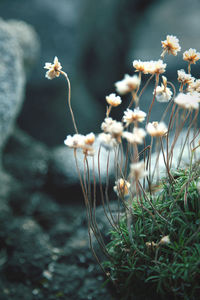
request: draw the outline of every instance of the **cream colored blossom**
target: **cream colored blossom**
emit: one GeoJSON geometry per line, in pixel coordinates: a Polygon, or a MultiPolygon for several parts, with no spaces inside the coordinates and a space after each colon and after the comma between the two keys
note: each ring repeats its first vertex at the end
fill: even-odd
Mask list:
{"type": "Polygon", "coordinates": [[[147,242],[145,243],[147,248],[152,248],[150,249],[157,247],[157,244],[153,241],[151,242],[147,242]]]}
{"type": "Polygon", "coordinates": [[[178,53],[181,49],[180,45],[179,44],[179,39],[175,36],[171,35],[167,35],[166,40],[162,41],[161,40],[162,47],[164,50],[161,55],[161,57],[164,57],[164,55],[167,51],[168,54],[171,54],[175,56],[177,55],[177,51],[178,53]]]}
{"type": "Polygon", "coordinates": [[[187,61],[191,64],[196,64],[196,60],[197,62],[200,58],[200,53],[195,50],[197,49],[194,49],[190,48],[190,49],[184,52],[183,55],[183,60],[187,61]]]}
{"type": "Polygon", "coordinates": [[[140,128],[137,128],[137,127],[133,129],[133,132],[126,132],[128,131],[123,132],[122,137],[126,139],[129,143],[134,144],[134,143],[138,144],[142,144],[146,135],[146,133],[144,129],[140,128]]]}
{"type": "Polygon", "coordinates": [[[109,133],[113,136],[112,137],[116,138],[119,143],[121,140],[121,138],[123,130],[123,124],[120,122],[116,121],[111,118],[105,118],[103,124],[102,122],[101,128],[104,132],[109,133]]]}
{"type": "Polygon", "coordinates": [[[70,148],[83,148],[84,144],[85,144],[84,139],[85,137],[83,135],[79,134],[76,134],[72,136],[70,135],[68,135],[64,141],[64,144],[70,148]]]}
{"type": "Polygon", "coordinates": [[[95,141],[95,137],[94,133],[90,132],[92,133],[87,134],[84,138],[84,142],[85,144],[90,146],[93,145],[94,141],[95,141]]]}
{"type": "Polygon", "coordinates": [[[126,74],[123,80],[116,82],[115,85],[117,92],[121,95],[123,95],[133,91],[137,89],[140,85],[141,80],[140,79],[137,75],[130,76],[126,74]]]}
{"type": "Polygon", "coordinates": [[[139,109],[139,107],[136,108],[134,110],[128,109],[124,112],[123,121],[123,122],[126,123],[126,127],[127,126],[132,123],[137,122],[143,122],[146,116],[146,113],[139,109]]]}
{"type": "Polygon", "coordinates": [[[159,244],[163,245],[172,243],[171,242],[168,234],[167,236],[165,236],[162,238],[161,239],[159,243],[159,244]]]}
{"type": "Polygon", "coordinates": [[[200,93],[200,79],[197,79],[195,80],[191,83],[189,85],[187,89],[187,91],[192,92],[196,92],[200,93]]]}
{"type": "Polygon", "coordinates": [[[121,178],[116,181],[115,182],[115,187],[114,185],[113,189],[118,196],[123,198],[129,195],[130,183],[122,178],[121,178]]]}
{"type": "Polygon", "coordinates": [[[143,161],[141,161],[139,162],[130,164],[130,177],[134,180],[138,180],[145,177],[148,173],[145,168],[145,165],[143,161]]]}
{"type": "Polygon", "coordinates": [[[189,85],[193,83],[194,81],[194,77],[191,76],[191,74],[184,73],[186,72],[182,69],[177,71],[178,75],[178,81],[182,83],[183,84],[187,84],[189,85]]]}
{"type": "Polygon", "coordinates": [[[199,97],[195,94],[197,93],[189,93],[185,94],[180,92],[174,100],[175,103],[182,108],[191,110],[193,109],[197,110],[199,107],[199,97]]]}
{"type": "Polygon", "coordinates": [[[62,69],[62,67],[59,61],[58,60],[57,56],[55,56],[53,64],[49,63],[45,63],[45,64],[44,68],[49,70],[46,73],[45,77],[51,80],[52,79],[56,77],[59,77],[61,69],[62,69]]]}
{"type": "Polygon", "coordinates": [[[116,95],[117,94],[113,93],[108,96],[106,96],[106,100],[108,104],[114,107],[116,107],[121,104],[122,101],[120,96],[116,96],[116,95]]]}
{"type": "Polygon", "coordinates": [[[168,129],[165,124],[164,122],[159,122],[161,123],[155,122],[151,122],[153,123],[148,123],[146,127],[146,129],[149,135],[153,137],[161,137],[165,135],[167,133],[168,129]]]}
{"type": "Polygon", "coordinates": [[[138,62],[136,59],[133,63],[133,65],[136,69],[136,71],[140,71],[143,70],[142,72],[145,74],[160,74],[164,73],[166,68],[166,64],[161,60],[156,61],[150,60],[152,61],[145,61],[143,62],[139,60],[138,62]]]}
{"type": "Polygon", "coordinates": [[[111,134],[107,133],[101,133],[98,135],[98,139],[99,141],[101,146],[103,146],[106,150],[110,150],[118,145],[117,144],[115,137],[114,139],[111,134]]]}
{"type": "Polygon", "coordinates": [[[159,102],[166,102],[170,101],[170,100],[172,96],[172,92],[170,88],[164,86],[164,84],[161,84],[161,86],[157,86],[156,90],[154,90],[153,95],[156,91],[156,100],[159,102]]]}

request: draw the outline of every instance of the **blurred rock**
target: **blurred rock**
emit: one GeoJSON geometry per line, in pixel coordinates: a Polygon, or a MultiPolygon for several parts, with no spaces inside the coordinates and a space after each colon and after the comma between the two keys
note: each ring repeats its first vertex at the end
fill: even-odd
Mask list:
{"type": "Polygon", "coordinates": [[[35,140],[19,129],[16,128],[8,141],[4,150],[3,159],[3,165],[6,171],[8,172],[20,182],[23,184],[23,188],[36,189],[42,188],[45,184],[47,179],[48,165],[49,154],[47,148],[41,143],[35,140]]]}

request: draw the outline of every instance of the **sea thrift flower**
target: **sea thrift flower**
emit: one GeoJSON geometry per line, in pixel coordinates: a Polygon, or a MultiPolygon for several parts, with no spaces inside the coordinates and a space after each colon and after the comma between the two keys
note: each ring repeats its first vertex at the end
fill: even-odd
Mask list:
{"type": "Polygon", "coordinates": [[[115,187],[114,185],[113,189],[116,193],[118,196],[123,198],[129,195],[129,193],[130,183],[122,178],[121,178],[116,181],[115,182],[115,187]]]}
{"type": "Polygon", "coordinates": [[[49,63],[45,63],[45,64],[44,68],[49,70],[47,71],[45,77],[46,75],[46,78],[50,79],[50,80],[56,77],[59,77],[61,69],[62,69],[62,67],[59,61],[58,60],[57,56],[55,56],[53,64],[49,63]]]}
{"type": "Polygon", "coordinates": [[[141,80],[140,79],[137,75],[130,76],[126,74],[123,80],[116,82],[115,85],[117,92],[122,95],[126,94],[135,90],[139,88],[141,80]]]}
{"type": "Polygon", "coordinates": [[[111,118],[105,118],[103,124],[102,122],[101,128],[104,132],[109,133],[115,138],[116,138],[119,143],[121,140],[121,138],[123,130],[123,124],[120,122],[116,121],[111,118]]]}
{"type": "Polygon", "coordinates": [[[168,129],[166,126],[164,122],[159,122],[161,123],[155,122],[151,122],[153,123],[148,123],[146,127],[146,129],[149,135],[153,137],[161,137],[167,133],[168,129]]]}
{"type": "Polygon", "coordinates": [[[161,60],[157,60],[159,61],[153,61],[147,62],[146,68],[146,72],[150,74],[158,74],[156,75],[164,73],[166,68],[166,63],[162,63],[164,62],[161,60]]]}
{"type": "Polygon", "coordinates": [[[130,132],[126,132],[128,131],[123,132],[122,137],[126,139],[129,143],[133,144],[134,143],[138,144],[142,144],[145,136],[146,136],[146,133],[144,129],[140,128],[134,128],[132,133],[130,132]]]}
{"type": "Polygon", "coordinates": [[[154,90],[153,95],[156,91],[156,100],[159,102],[166,102],[170,101],[170,100],[172,96],[172,90],[171,92],[170,88],[165,87],[162,83],[161,86],[157,86],[156,90],[154,90]]]}
{"type": "Polygon", "coordinates": [[[196,64],[196,60],[197,62],[200,58],[200,53],[195,50],[197,49],[194,49],[190,48],[190,49],[184,52],[183,55],[183,60],[187,61],[191,64],[196,64]]]}
{"type": "Polygon", "coordinates": [[[164,50],[161,55],[161,57],[164,57],[165,53],[171,54],[175,56],[177,55],[177,51],[178,53],[181,49],[180,44],[179,46],[179,41],[177,37],[172,35],[167,35],[166,40],[162,41],[161,40],[162,47],[164,50]]]}
{"type": "Polygon", "coordinates": [[[127,126],[132,123],[137,122],[143,122],[146,116],[146,113],[139,109],[139,107],[136,108],[134,110],[128,109],[124,112],[123,121],[123,122],[126,123],[126,127],[127,126]]]}
{"type": "Polygon", "coordinates": [[[145,74],[147,74],[146,72],[146,68],[147,62],[144,62],[140,60],[134,60],[133,62],[133,66],[136,70],[136,72],[141,72],[145,74]]]}
{"type": "Polygon", "coordinates": [[[130,166],[130,177],[134,180],[138,180],[145,177],[148,173],[145,169],[145,165],[143,161],[140,162],[134,163],[133,162],[130,166]]]}
{"type": "Polygon", "coordinates": [[[84,139],[85,137],[83,135],[79,134],[76,134],[72,136],[70,135],[68,135],[64,141],[64,144],[70,148],[81,148],[83,147],[85,142],[84,139]]]}
{"type": "Polygon", "coordinates": [[[113,93],[108,96],[106,96],[106,100],[108,104],[114,107],[115,107],[121,104],[122,100],[121,100],[120,96],[116,96],[116,95],[117,94],[113,93]]]}
{"type": "Polygon", "coordinates": [[[190,75],[192,74],[186,74],[184,70],[182,69],[177,71],[178,75],[178,81],[182,83],[183,84],[189,84],[189,85],[193,83],[194,82],[194,78],[190,75]]]}
{"type": "Polygon", "coordinates": [[[170,244],[170,239],[168,234],[167,236],[165,236],[162,238],[161,239],[159,243],[159,244],[163,245],[168,244],[170,244]]]}
{"type": "Polygon", "coordinates": [[[103,146],[106,150],[110,150],[116,146],[117,144],[116,139],[112,137],[112,135],[108,133],[101,133],[98,135],[98,139],[99,141],[101,146],[103,146]]]}
{"type": "Polygon", "coordinates": [[[199,108],[199,97],[197,97],[196,93],[189,93],[185,94],[180,92],[174,100],[175,103],[179,106],[185,109],[189,109],[190,110],[195,109],[195,110],[199,108]]]}
{"type": "Polygon", "coordinates": [[[87,134],[84,138],[84,143],[87,145],[91,145],[89,146],[93,145],[94,141],[95,141],[95,137],[94,133],[91,133],[87,134]]]}
{"type": "Polygon", "coordinates": [[[200,93],[200,79],[197,79],[190,84],[189,85],[187,89],[189,92],[196,92],[200,93]]]}

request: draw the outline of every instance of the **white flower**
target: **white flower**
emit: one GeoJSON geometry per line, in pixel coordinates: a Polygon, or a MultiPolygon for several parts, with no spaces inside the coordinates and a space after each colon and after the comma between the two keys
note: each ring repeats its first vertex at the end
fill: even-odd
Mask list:
{"type": "Polygon", "coordinates": [[[139,107],[135,108],[134,110],[128,109],[124,112],[123,121],[124,122],[126,123],[126,127],[127,126],[132,123],[135,122],[143,122],[146,116],[146,113],[140,110],[139,107]]]}
{"type": "Polygon", "coordinates": [[[115,107],[121,104],[122,100],[121,100],[120,96],[116,96],[116,95],[117,94],[113,93],[108,96],[106,96],[106,99],[107,103],[114,107],[115,107]]]}
{"type": "Polygon", "coordinates": [[[164,73],[166,68],[166,64],[161,60],[156,61],[150,60],[152,61],[145,61],[143,62],[139,60],[140,61],[136,60],[133,62],[133,66],[137,69],[135,70],[138,71],[145,73],[143,74],[160,74],[164,73]]]}
{"type": "Polygon", "coordinates": [[[143,161],[135,163],[132,163],[130,166],[130,177],[134,179],[134,180],[138,180],[145,177],[148,173],[145,169],[145,165],[143,161]]]}
{"type": "Polygon", "coordinates": [[[140,128],[136,128],[138,127],[134,128],[132,133],[130,132],[126,132],[128,131],[123,132],[122,136],[130,143],[132,144],[134,143],[138,144],[142,144],[145,136],[146,136],[146,133],[144,129],[140,128]]]}
{"type": "Polygon", "coordinates": [[[83,148],[84,144],[84,138],[86,138],[82,135],[80,134],[76,134],[72,136],[70,135],[68,135],[64,141],[64,144],[69,147],[72,148],[83,148]]]}
{"type": "Polygon", "coordinates": [[[162,83],[161,86],[157,86],[156,91],[154,89],[153,95],[155,91],[156,93],[156,100],[159,102],[167,102],[171,99],[172,95],[172,90],[171,92],[170,88],[165,87],[162,83]]]}
{"type": "Polygon", "coordinates": [[[126,94],[135,90],[140,86],[140,80],[138,76],[136,75],[130,76],[126,74],[123,80],[116,82],[115,85],[117,92],[122,95],[126,94]]]}
{"type": "Polygon", "coordinates": [[[161,239],[159,243],[159,244],[163,245],[166,244],[170,244],[170,242],[171,244],[170,239],[168,234],[167,236],[165,236],[162,238],[161,239]]]}
{"type": "Polygon", "coordinates": [[[119,143],[121,141],[121,137],[123,130],[123,124],[120,122],[116,121],[111,118],[105,118],[103,124],[102,122],[101,128],[104,132],[109,133],[113,136],[112,137],[116,138],[119,143]]]}
{"type": "Polygon", "coordinates": [[[194,82],[194,78],[190,75],[192,74],[186,74],[184,70],[182,69],[177,71],[178,75],[178,81],[182,83],[183,84],[190,84],[194,82]]]}
{"type": "Polygon", "coordinates": [[[115,182],[115,187],[114,185],[113,189],[116,193],[118,196],[123,198],[129,195],[129,193],[130,183],[122,178],[121,178],[116,181],[115,182]]]}
{"type": "Polygon", "coordinates": [[[199,93],[200,93],[200,79],[197,79],[190,84],[189,85],[187,90],[191,92],[195,92],[195,91],[199,93]]]}
{"type": "Polygon", "coordinates": [[[90,132],[92,133],[87,134],[84,138],[84,143],[87,145],[93,145],[94,141],[95,141],[95,137],[94,133],[90,132]]]}
{"type": "Polygon", "coordinates": [[[183,60],[187,61],[191,64],[195,64],[197,60],[198,61],[200,58],[200,53],[195,50],[197,49],[194,49],[190,48],[190,49],[184,52],[183,55],[183,60]]]}
{"type": "Polygon", "coordinates": [[[195,109],[195,110],[199,108],[199,96],[196,95],[199,93],[189,93],[185,94],[180,92],[174,100],[175,103],[181,107],[185,109],[189,109],[190,110],[195,109]]]}
{"type": "Polygon", "coordinates": [[[98,139],[100,143],[100,145],[101,145],[107,150],[111,150],[113,148],[117,145],[116,139],[112,137],[112,135],[108,133],[101,133],[98,135],[98,139]]]}
{"type": "Polygon", "coordinates": [[[166,134],[168,130],[168,129],[165,124],[164,122],[159,122],[161,123],[155,122],[151,122],[153,123],[148,123],[146,127],[146,129],[149,135],[153,137],[160,137],[166,134]]]}
{"type": "Polygon", "coordinates": [[[59,61],[58,62],[58,58],[55,56],[53,64],[49,63],[45,63],[45,64],[44,68],[49,70],[47,71],[45,77],[46,75],[46,78],[50,79],[50,80],[56,77],[59,77],[61,69],[62,69],[62,67],[59,61]]]}
{"type": "Polygon", "coordinates": [[[166,51],[167,52],[170,54],[170,53],[175,56],[177,55],[177,51],[178,53],[181,49],[180,44],[179,46],[179,41],[177,37],[172,35],[167,35],[166,40],[162,41],[161,40],[162,47],[164,50],[162,54],[160,55],[163,57],[166,51]]]}

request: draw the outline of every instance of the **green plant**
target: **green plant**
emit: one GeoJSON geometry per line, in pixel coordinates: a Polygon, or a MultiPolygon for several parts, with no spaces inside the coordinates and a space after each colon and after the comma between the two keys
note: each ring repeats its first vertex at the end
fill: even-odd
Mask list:
{"type": "MultiPolygon", "coordinates": [[[[114,120],[110,117],[112,110],[120,105],[122,101],[121,97],[113,93],[106,97],[107,107],[106,116],[101,126],[103,132],[98,135],[99,147],[95,154],[94,146],[96,138],[94,134],[81,135],[78,131],[71,105],[71,91],[69,78],[62,68],[56,56],[53,64],[47,63],[44,68],[48,69],[46,75],[50,80],[63,74],[68,84],[68,102],[75,131],[74,136],[68,136],[64,142],[67,146],[73,149],[75,161],[83,193],[88,221],[88,230],[91,249],[102,270],[119,290],[121,299],[132,299],[137,292],[141,295],[143,290],[155,299],[156,295],[170,295],[175,298],[194,299],[199,291],[200,267],[199,255],[200,251],[200,212],[199,205],[200,184],[199,151],[200,147],[198,121],[200,94],[200,79],[194,78],[191,74],[191,65],[196,63],[200,58],[200,53],[191,48],[183,53],[183,58],[188,64],[188,71],[178,70],[179,92],[176,96],[175,84],[169,82],[165,76],[160,76],[165,72],[167,64],[162,60],[154,61],[146,61],[134,60],[133,66],[138,74],[133,76],[125,75],[124,79],[115,84],[117,92],[121,95],[130,94],[131,98],[122,116],[121,121],[114,120]],[[104,235],[97,223],[96,216],[96,193],[99,192],[106,217],[112,229],[110,233],[111,239],[110,243],[106,245],[104,239],[104,235]],[[110,157],[114,153],[115,179],[114,191],[117,197],[117,214],[113,214],[110,204],[108,189],[110,182],[109,173],[110,157]],[[139,109],[145,89],[154,81],[153,96],[147,113],[139,109]],[[169,103],[159,121],[150,122],[151,114],[155,101],[169,103]],[[101,156],[102,146],[107,150],[107,162],[106,167],[107,179],[104,186],[101,180],[101,156]],[[93,247],[94,236],[106,258],[103,264],[99,259],[93,247]],[[83,171],[82,173],[76,156],[81,151],[83,155],[83,171]],[[97,190],[95,173],[97,167],[99,185],[97,190]],[[161,173],[161,164],[165,171],[164,177],[161,173]],[[139,125],[144,123],[146,117],[146,126],[139,125]],[[147,133],[150,137],[150,142],[146,137],[147,133]],[[184,128],[186,133],[181,134],[184,128]]],[[[168,35],[162,43],[163,50],[161,56],[163,60],[167,52],[175,56],[180,51],[179,40],[174,36],[168,35]]]]}

